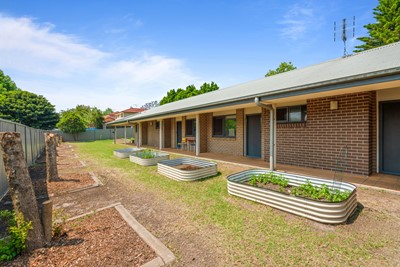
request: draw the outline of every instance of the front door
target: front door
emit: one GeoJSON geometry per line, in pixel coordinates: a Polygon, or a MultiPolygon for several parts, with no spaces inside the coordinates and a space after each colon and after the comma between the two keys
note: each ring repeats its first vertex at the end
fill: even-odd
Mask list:
{"type": "Polygon", "coordinates": [[[381,102],[380,105],[380,171],[383,173],[396,174],[400,175],[400,101],[392,101],[388,102],[381,102]]]}
{"type": "Polygon", "coordinates": [[[248,157],[261,158],[261,115],[248,115],[247,118],[247,122],[246,129],[247,127],[246,136],[246,154],[248,157]]]}
{"type": "Polygon", "coordinates": [[[178,144],[182,142],[182,122],[180,121],[179,120],[176,124],[176,144],[178,144]]]}

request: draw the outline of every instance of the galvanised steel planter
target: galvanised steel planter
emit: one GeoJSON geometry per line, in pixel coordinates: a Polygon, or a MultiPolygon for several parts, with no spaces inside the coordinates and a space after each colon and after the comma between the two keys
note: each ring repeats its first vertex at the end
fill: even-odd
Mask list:
{"type": "Polygon", "coordinates": [[[119,158],[127,158],[135,152],[143,150],[143,148],[126,148],[122,149],[114,150],[113,155],[119,158]]]}
{"type": "Polygon", "coordinates": [[[154,153],[155,157],[149,158],[141,158],[138,153],[142,152],[140,151],[136,151],[138,152],[135,152],[129,156],[130,160],[130,161],[143,166],[150,166],[155,165],[159,162],[161,161],[168,160],[170,156],[169,155],[169,154],[161,152],[157,152],[155,151],[151,153],[154,153]]]}
{"type": "Polygon", "coordinates": [[[208,161],[190,158],[176,158],[178,159],[163,161],[158,163],[158,172],[170,178],[180,181],[192,181],[213,176],[217,174],[218,172],[216,163],[208,161]],[[196,169],[192,170],[179,169],[179,166],[183,165],[190,165],[196,167],[196,169]]]}
{"type": "Polygon", "coordinates": [[[332,180],[320,179],[299,175],[288,174],[274,171],[273,174],[282,175],[289,180],[289,185],[294,186],[298,186],[304,184],[308,181],[315,186],[320,186],[324,183],[332,189],[347,190],[351,192],[350,196],[345,200],[341,202],[324,202],[297,196],[290,195],[264,188],[252,186],[244,183],[250,180],[253,175],[265,174],[271,171],[256,169],[233,174],[228,177],[228,191],[230,194],[258,202],[290,213],[305,217],[322,223],[333,224],[345,223],[357,206],[356,188],[353,184],[342,182],[333,182],[332,180]]]}

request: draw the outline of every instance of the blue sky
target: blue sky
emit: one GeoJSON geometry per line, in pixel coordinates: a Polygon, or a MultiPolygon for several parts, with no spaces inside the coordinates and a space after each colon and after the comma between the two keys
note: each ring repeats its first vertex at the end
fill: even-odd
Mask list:
{"type": "MultiPolygon", "coordinates": [[[[372,9],[378,5],[378,0],[349,0],[265,1],[258,0],[204,1],[178,0],[166,1],[131,1],[127,0],[105,1],[44,0],[40,1],[30,1],[0,0],[0,68],[15,81],[20,88],[43,95],[60,110],[82,104],[117,110],[138,106],[153,100],[160,100],[169,89],[181,87],[191,84],[199,85],[205,82],[215,81],[222,88],[260,78],[270,69],[274,69],[283,61],[290,61],[298,68],[343,56],[343,46],[341,41],[333,42],[333,22],[337,21],[340,26],[342,18],[350,19],[356,15],[356,37],[367,35],[363,25],[374,22],[372,9]]],[[[358,41],[349,36],[347,48],[350,53],[358,41]]]]}

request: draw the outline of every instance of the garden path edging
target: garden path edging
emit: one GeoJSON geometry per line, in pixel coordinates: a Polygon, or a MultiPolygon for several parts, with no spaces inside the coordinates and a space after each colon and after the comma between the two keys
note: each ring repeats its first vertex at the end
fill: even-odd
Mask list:
{"type": "Polygon", "coordinates": [[[115,208],[130,227],[139,235],[142,240],[154,250],[157,256],[156,258],[142,265],[141,267],[152,267],[165,266],[170,264],[175,261],[175,257],[173,253],[157,238],[153,235],[131,215],[129,211],[119,202],[81,215],[70,218],[66,221],[70,221],[84,217],[109,208],[115,208]]]}

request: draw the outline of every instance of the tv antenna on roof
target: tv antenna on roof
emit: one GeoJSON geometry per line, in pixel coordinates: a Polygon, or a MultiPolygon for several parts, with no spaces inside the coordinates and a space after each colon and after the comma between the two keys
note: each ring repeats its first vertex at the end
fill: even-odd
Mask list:
{"type": "MultiPolygon", "coordinates": [[[[344,53],[343,57],[346,57],[347,55],[346,45],[347,37],[347,31],[349,31],[349,29],[347,26],[346,19],[345,17],[342,21],[342,34],[341,38],[343,42],[344,46],[344,53]]],[[[352,36],[354,39],[355,35],[355,16],[353,16],[352,27],[352,36]]],[[[334,42],[336,42],[336,20],[334,23],[334,42]]],[[[351,28],[350,29],[351,31],[351,28]]]]}

